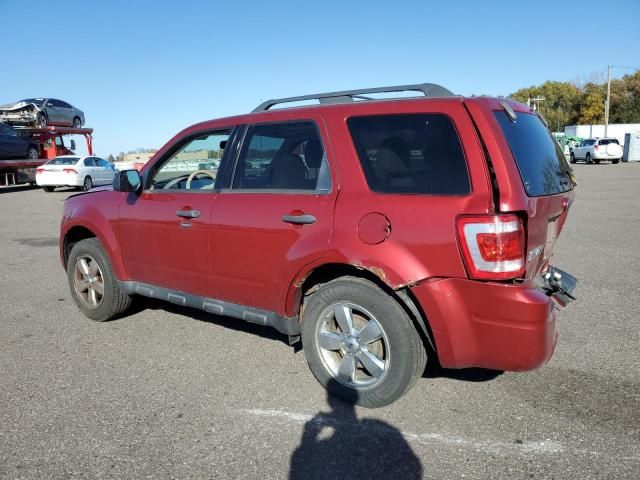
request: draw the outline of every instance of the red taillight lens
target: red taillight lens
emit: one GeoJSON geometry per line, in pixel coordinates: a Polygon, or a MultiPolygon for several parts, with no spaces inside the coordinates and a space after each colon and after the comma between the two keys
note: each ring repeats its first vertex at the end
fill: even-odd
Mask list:
{"type": "Polygon", "coordinates": [[[457,224],[459,241],[465,262],[470,276],[477,279],[500,280],[518,278],[525,274],[525,240],[524,227],[521,219],[514,215],[495,215],[487,216],[459,217],[457,224]]]}
{"type": "Polygon", "coordinates": [[[46,171],[46,169],[42,168],[37,168],[36,171],[36,173],[42,173],[46,171]]]}
{"type": "Polygon", "coordinates": [[[594,148],[594,150],[598,150],[598,145],[595,145],[594,148]]]}
{"type": "Polygon", "coordinates": [[[74,169],[70,168],[67,168],[63,169],[63,172],[69,174],[77,174],[77,171],[74,169]]]}

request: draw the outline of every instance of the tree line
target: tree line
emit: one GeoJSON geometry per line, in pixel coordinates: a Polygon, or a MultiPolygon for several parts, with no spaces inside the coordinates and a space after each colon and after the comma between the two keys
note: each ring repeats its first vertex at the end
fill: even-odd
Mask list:
{"type": "MultiPolygon", "coordinates": [[[[605,102],[607,90],[607,84],[598,82],[588,82],[581,84],[570,82],[548,81],[540,85],[523,88],[511,94],[511,98],[524,103],[530,98],[545,97],[538,104],[540,113],[548,120],[550,128],[554,131],[562,131],[566,125],[585,124],[603,124],[605,119],[605,102]]],[[[640,70],[632,74],[626,75],[619,79],[611,80],[611,89],[609,123],[640,123],[640,70]]]]}

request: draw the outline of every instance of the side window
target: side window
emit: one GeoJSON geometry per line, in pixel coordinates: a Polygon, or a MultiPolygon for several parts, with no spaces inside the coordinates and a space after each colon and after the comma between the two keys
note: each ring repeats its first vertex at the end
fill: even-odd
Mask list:
{"type": "Polygon", "coordinates": [[[176,152],[171,155],[153,175],[151,190],[192,191],[207,191],[213,189],[222,157],[230,134],[230,130],[206,133],[191,139],[176,152]]]}
{"type": "Polygon", "coordinates": [[[330,178],[323,146],[317,128],[312,121],[301,121],[276,124],[265,124],[252,126],[248,128],[238,160],[232,186],[233,189],[256,190],[302,190],[326,192],[330,191],[330,178]]]}
{"type": "Polygon", "coordinates": [[[384,115],[349,118],[347,123],[369,187],[374,191],[384,193],[426,194],[443,195],[462,195],[470,193],[470,184],[465,157],[455,128],[448,116],[441,114],[409,114],[405,115],[384,115]]]}
{"type": "Polygon", "coordinates": [[[84,166],[87,167],[92,167],[96,166],[93,158],[91,157],[89,157],[84,160],[84,166]]]}

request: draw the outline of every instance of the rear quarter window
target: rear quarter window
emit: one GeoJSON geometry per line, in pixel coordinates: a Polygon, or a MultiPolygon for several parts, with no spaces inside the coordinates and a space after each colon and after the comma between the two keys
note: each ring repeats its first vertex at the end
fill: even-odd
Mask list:
{"type": "Polygon", "coordinates": [[[575,185],[573,173],[561,149],[537,115],[518,112],[516,120],[512,122],[504,110],[494,112],[495,117],[501,127],[516,163],[525,189],[529,196],[541,196],[557,194],[571,190],[575,185]]]}
{"type": "Polygon", "coordinates": [[[348,118],[347,124],[369,187],[372,191],[384,193],[450,195],[467,195],[470,191],[470,183],[466,162],[457,132],[450,118],[442,114],[406,114],[404,115],[385,115],[348,118]]]}

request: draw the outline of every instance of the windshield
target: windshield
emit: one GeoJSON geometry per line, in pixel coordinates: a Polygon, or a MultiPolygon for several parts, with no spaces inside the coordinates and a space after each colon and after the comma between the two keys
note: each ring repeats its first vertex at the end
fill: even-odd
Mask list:
{"type": "Polygon", "coordinates": [[[553,195],[571,190],[575,184],[573,173],[561,149],[537,115],[532,114],[518,113],[515,122],[511,120],[503,110],[494,112],[496,118],[504,133],[518,168],[522,181],[529,196],[553,195]]]}
{"type": "Polygon", "coordinates": [[[29,98],[31,99],[27,99],[21,100],[21,102],[28,103],[32,103],[37,105],[38,106],[42,106],[43,103],[45,99],[41,98],[29,98]]]}
{"type": "Polygon", "coordinates": [[[73,165],[77,163],[80,157],[58,157],[47,163],[47,165],[73,165]]]}

